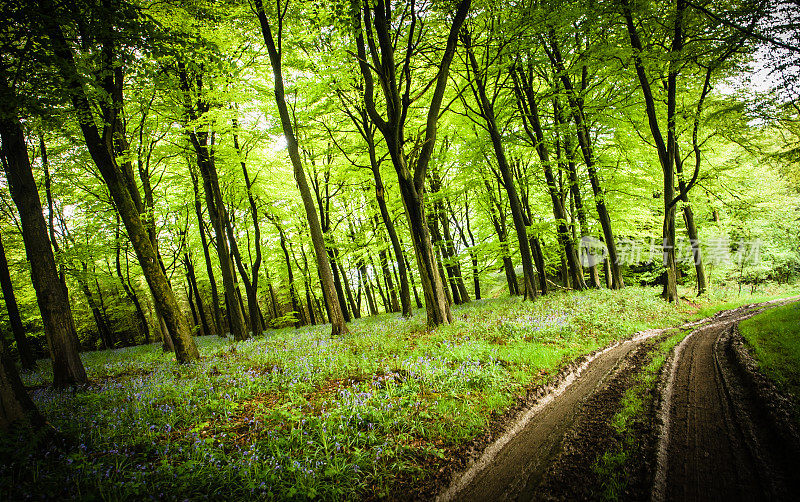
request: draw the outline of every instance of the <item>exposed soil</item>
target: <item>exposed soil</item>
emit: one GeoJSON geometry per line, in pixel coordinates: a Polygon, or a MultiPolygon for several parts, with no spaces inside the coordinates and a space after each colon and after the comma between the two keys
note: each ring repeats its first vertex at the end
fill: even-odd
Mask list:
{"type": "MultiPolygon", "coordinates": [[[[630,426],[636,440],[629,448],[622,476],[626,484],[616,496],[629,500],[719,500],[788,499],[800,492],[800,441],[791,415],[791,403],[758,373],[736,330],[739,322],[778,302],[771,302],[722,312],[714,316],[682,327],[693,330],[674,350],[663,369],[658,388],[647,390],[643,411],[630,426]]],[[[610,424],[627,389],[636,383],[636,375],[651,359],[650,351],[658,340],[669,335],[668,330],[651,330],[591,355],[565,371],[556,385],[513,418],[500,437],[487,444],[480,455],[460,460],[465,469],[452,475],[450,483],[443,485],[435,500],[595,500],[603,497],[603,482],[595,468],[603,453],[617,449],[622,438],[610,424]]]]}

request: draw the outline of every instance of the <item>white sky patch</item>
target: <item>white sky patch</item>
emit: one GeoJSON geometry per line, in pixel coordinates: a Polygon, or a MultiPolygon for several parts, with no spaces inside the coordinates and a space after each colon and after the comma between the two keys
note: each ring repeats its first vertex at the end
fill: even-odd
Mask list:
{"type": "Polygon", "coordinates": [[[277,153],[282,151],[287,148],[287,141],[285,135],[270,135],[273,142],[271,147],[273,152],[277,153]]]}

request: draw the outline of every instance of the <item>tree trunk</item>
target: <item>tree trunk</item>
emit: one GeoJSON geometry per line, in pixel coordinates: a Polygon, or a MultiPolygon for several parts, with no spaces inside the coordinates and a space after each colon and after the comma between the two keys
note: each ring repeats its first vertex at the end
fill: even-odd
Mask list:
{"type": "MultiPolygon", "coordinates": [[[[399,260],[400,259],[404,260],[408,274],[409,278],[410,285],[414,295],[415,303],[417,308],[422,308],[423,306],[418,293],[411,266],[409,259],[403,251],[400,257],[395,257],[399,260]]],[[[402,248],[402,240],[401,243],[402,248]]]]}
{"type": "Polygon", "coordinates": [[[583,98],[577,94],[568,73],[565,69],[559,48],[556,42],[554,30],[551,30],[549,37],[551,46],[548,54],[565,88],[570,105],[572,117],[576,126],[578,141],[587,169],[588,175],[593,192],[595,203],[602,229],[610,263],[612,279],[612,289],[622,289],[624,285],[620,270],[615,241],[610,219],[605,202],[605,194],[601,186],[596,170],[594,156],[589,128],[585,118],[583,98]]]}
{"type": "Polygon", "coordinates": [[[22,424],[31,425],[36,431],[46,426],[46,422],[35,406],[26,391],[12,359],[8,355],[4,347],[0,346],[0,431],[7,432],[15,425],[22,424]]]}
{"type": "MultiPolygon", "coordinates": [[[[707,281],[704,268],[698,233],[691,205],[688,196],[688,189],[683,174],[683,162],[681,158],[676,143],[675,150],[676,171],[678,178],[679,189],[681,193],[682,209],[684,220],[689,238],[696,272],[696,276],[698,296],[705,293],[707,286],[707,281]]],[[[699,163],[699,153],[697,153],[698,161],[699,163]]],[[[696,145],[696,136],[694,140],[696,145]]],[[[702,102],[699,106],[701,108],[702,102]]]]}
{"type": "Polygon", "coordinates": [[[454,241],[450,230],[449,221],[445,213],[444,205],[440,201],[438,214],[442,225],[443,241],[443,251],[447,256],[447,264],[450,269],[451,279],[459,293],[461,303],[466,303],[470,301],[469,295],[464,282],[461,266],[458,260],[457,254],[455,250],[454,241]]]}
{"type": "Polygon", "coordinates": [[[196,134],[192,133],[193,141],[204,187],[206,205],[214,232],[218,258],[222,275],[224,291],[227,299],[226,308],[230,321],[230,330],[235,340],[240,341],[249,338],[243,312],[236,299],[236,286],[228,239],[226,235],[226,217],[215,164],[207,147],[205,139],[196,134]]]}
{"type": "Polygon", "coordinates": [[[345,273],[342,262],[343,261],[340,257],[337,261],[338,268],[342,279],[347,300],[351,308],[354,318],[359,319],[361,316],[360,309],[354,299],[351,286],[349,277],[345,273]]]}
{"type": "MultiPolygon", "coordinates": [[[[124,292],[126,296],[133,304],[136,312],[137,322],[140,330],[144,332],[145,341],[149,340],[150,334],[149,332],[150,328],[149,326],[136,291],[130,282],[129,277],[126,279],[122,272],[121,261],[121,247],[119,227],[120,221],[119,215],[116,213],[115,240],[115,267],[116,273],[124,292]]],[[[126,271],[129,271],[127,255],[126,249],[126,271]]]]}
{"type": "Polygon", "coordinates": [[[214,321],[214,330],[217,335],[224,337],[225,335],[222,324],[222,315],[220,309],[220,304],[218,291],[208,245],[202,211],[202,206],[199,195],[198,179],[196,174],[190,165],[189,168],[192,179],[194,194],[194,204],[203,251],[207,274],[209,278],[212,298],[212,310],[214,321]]]}
{"type": "MultiPolygon", "coordinates": [[[[431,241],[425,213],[424,195],[415,187],[412,181],[400,176],[399,183],[405,207],[414,248],[425,302],[428,326],[432,327],[452,322],[452,316],[438,269],[438,265],[431,241]]],[[[404,160],[397,159],[399,164],[404,165],[404,160]]],[[[403,168],[397,171],[402,172],[403,168]]]]}
{"type": "MultiPolygon", "coordinates": [[[[60,60],[59,69],[70,91],[72,103],[80,118],[79,122],[87,148],[106,185],[123,222],[153,296],[156,310],[160,313],[174,338],[177,362],[188,362],[199,358],[199,352],[193,341],[190,330],[162,268],[150,237],[141,218],[141,207],[137,207],[134,197],[140,201],[139,192],[132,178],[121,171],[115,160],[116,156],[111,148],[113,132],[105,128],[103,138],[98,132],[91,105],[83,87],[73,56],[59,25],[55,24],[54,18],[46,18],[46,28],[56,57],[60,60]]],[[[121,68],[117,68],[114,74],[118,73],[116,86],[121,95],[122,83],[121,68]]],[[[115,98],[116,106],[122,106],[121,96],[115,98]]]]}
{"type": "Polygon", "coordinates": [[[540,286],[542,295],[547,295],[549,288],[548,288],[544,257],[540,239],[536,237],[531,237],[531,246],[533,250],[535,260],[540,276],[540,286]]]}
{"type": "MultiPolygon", "coordinates": [[[[253,224],[255,257],[251,265],[250,276],[249,281],[243,268],[239,271],[245,282],[246,293],[248,300],[248,306],[251,322],[251,327],[253,336],[260,336],[263,332],[263,327],[261,321],[261,315],[258,303],[258,287],[259,271],[262,259],[261,246],[261,232],[256,201],[252,191],[253,184],[250,180],[248,171],[238,143],[238,134],[233,134],[234,146],[239,156],[248,196],[248,200],[250,207],[251,219],[253,224]]],[[[233,122],[234,130],[238,127],[238,123],[235,119],[233,122]]],[[[238,248],[234,251],[239,254],[238,248]]],[[[241,256],[238,262],[241,263],[241,256]]]]}
{"type": "Polygon", "coordinates": [[[103,343],[107,349],[114,349],[113,336],[97,303],[95,300],[88,283],[88,267],[85,262],[81,262],[81,270],[76,272],[76,278],[87,301],[92,312],[93,316],[98,332],[103,343]]]}
{"type": "MultiPolygon", "coordinates": [[[[31,270],[31,278],[36,294],[53,365],[54,386],[61,387],[88,383],[86,373],[78,353],[79,346],[71,311],[67,289],[59,278],[53,253],[51,248],[41,203],[28,156],[21,124],[16,116],[4,113],[0,118],[0,137],[2,141],[2,157],[10,192],[19,212],[23,238],[31,270]]],[[[4,100],[12,95],[3,74],[0,83],[0,93],[4,100]]],[[[13,108],[9,112],[17,113],[13,108]]]]}
{"type": "MultiPolygon", "coordinates": [[[[564,162],[569,180],[569,191],[574,209],[573,215],[577,215],[578,223],[580,227],[581,237],[589,237],[589,232],[588,221],[582,198],[573,148],[569,137],[569,133],[565,133],[563,139],[563,145],[566,162],[564,162]]],[[[589,266],[590,282],[593,288],[600,288],[599,275],[597,265],[587,255],[587,258],[590,262],[589,266]]],[[[567,124],[564,118],[557,99],[553,100],[555,122],[559,126],[563,126],[567,124]]],[[[572,227],[574,232],[576,227],[573,223],[572,227]]],[[[578,238],[574,240],[578,243],[578,238]]]]}
{"type": "Polygon", "coordinates": [[[524,275],[522,292],[524,299],[536,299],[537,291],[535,287],[535,271],[532,259],[522,208],[511,170],[507,160],[505,149],[495,115],[493,102],[488,99],[484,82],[477,60],[472,49],[469,31],[463,31],[461,37],[467,51],[468,60],[473,72],[473,77],[476,98],[479,104],[480,112],[486,124],[506,191],[519,246],[524,275]]]}
{"type": "Polygon", "coordinates": [[[539,116],[538,104],[529,78],[521,68],[511,73],[514,78],[514,86],[518,104],[522,113],[524,127],[529,137],[536,146],[537,153],[541,161],[548,189],[552,203],[554,217],[556,222],[559,241],[566,263],[570,281],[575,289],[581,290],[586,288],[583,278],[581,267],[567,227],[567,217],[556,182],[544,137],[539,116]]]}
{"type": "MultiPolygon", "coordinates": [[[[282,53],[281,45],[282,39],[278,39],[278,47],[274,41],[272,31],[261,0],[254,0],[254,4],[270,59],[274,77],[274,94],[295,177],[304,205],[317,261],[317,268],[321,279],[323,294],[327,302],[332,330],[331,336],[339,336],[349,332],[347,327],[339,300],[336,295],[331,267],[325,247],[324,238],[314,203],[303,168],[296,137],[293,130],[292,121],[285,99],[281,62],[282,53]]],[[[278,34],[282,33],[283,16],[278,16],[278,34]]]]}
{"type": "MultiPolygon", "coordinates": [[[[451,24],[427,114],[424,136],[412,174],[407,164],[404,131],[408,108],[411,102],[407,91],[397,84],[397,72],[400,67],[404,68],[410,86],[411,73],[409,68],[412,49],[408,47],[405,64],[396,66],[390,31],[393,22],[390,2],[377,5],[373,10],[367,2],[363,6],[363,26],[361,5],[357,2],[352,2],[353,19],[356,36],[357,58],[364,81],[365,106],[370,117],[382,134],[392,162],[398,177],[399,186],[412,238],[425,300],[428,326],[433,327],[452,322],[452,315],[445,294],[427,225],[424,198],[424,185],[427,169],[435,146],[437,125],[451,65],[458,39],[458,34],[470,9],[470,0],[461,0],[458,4],[451,24]],[[368,32],[368,38],[374,41],[375,33],[380,41],[380,52],[374,43],[369,44],[372,59],[381,67],[374,69],[388,78],[381,87],[386,104],[387,119],[382,118],[375,105],[373,71],[368,62],[364,40],[364,31],[368,32]]],[[[416,9],[411,9],[411,37],[416,24],[416,9]]]]}
{"type": "Polygon", "coordinates": [[[184,254],[184,261],[187,272],[187,276],[189,281],[190,290],[189,294],[194,296],[194,302],[196,306],[204,335],[208,335],[213,334],[208,321],[200,292],[197,283],[195,271],[191,256],[188,252],[184,254]]]}
{"type": "Polygon", "coordinates": [[[22,323],[16,298],[13,288],[13,284],[10,276],[8,264],[2,240],[2,236],[0,236],[0,284],[7,309],[11,330],[17,345],[17,351],[20,357],[22,368],[25,370],[34,370],[36,367],[36,361],[27,339],[25,329],[22,323]]]}
{"type": "Polygon", "coordinates": [[[431,234],[432,241],[440,258],[439,265],[443,282],[450,285],[450,291],[448,292],[448,302],[458,305],[463,303],[456,280],[455,273],[449,261],[450,258],[445,247],[445,244],[439,229],[438,222],[439,218],[434,214],[428,215],[429,230],[431,234]],[[444,263],[444,269],[442,266],[444,263]]]}
{"type": "Polygon", "coordinates": [[[664,200],[664,221],[662,227],[664,264],[667,270],[667,277],[664,286],[663,297],[670,302],[678,302],[677,285],[677,270],[675,257],[674,184],[673,167],[675,163],[675,115],[678,65],[677,56],[682,50],[682,18],[685,5],[684,0],[677,0],[677,4],[669,70],[667,78],[667,111],[668,133],[666,142],[661,132],[654,99],[644,64],[641,58],[643,47],[634,23],[630,5],[627,0],[621,0],[622,8],[631,45],[634,51],[634,63],[644,99],[649,126],[657,151],[663,174],[664,200]]]}
{"type": "Polygon", "coordinates": [[[302,308],[300,307],[294,283],[294,276],[293,272],[285,234],[282,228],[274,221],[275,224],[279,231],[280,245],[284,254],[285,262],[287,267],[287,271],[289,286],[290,297],[293,311],[296,315],[294,324],[296,329],[303,325],[302,312],[302,308]]]}

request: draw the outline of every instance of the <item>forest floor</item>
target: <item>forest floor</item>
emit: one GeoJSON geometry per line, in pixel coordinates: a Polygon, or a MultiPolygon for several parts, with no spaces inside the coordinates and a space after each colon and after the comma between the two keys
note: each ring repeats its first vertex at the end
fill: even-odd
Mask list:
{"type": "Polygon", "coordinates": [[[746,305],[671,329],[650,329],[589,355],[581,364],[564,370],[558,383],[513,420],[503,433],[438,492],[437,500],[753,500],[757,499],[788,500],[800,492],[800,480],[795,476],[800,464],[800,437],[797,426],[797,402],[787,397],[787,385],[777,386],[759,370],[766,362],[783,357],[782,364],[772,364],[772,372],[793,373],[780,382],[796,382],[798,332],[797,313],[799,296],[789,299],[746,305]],[[744,341],[738,329],[739,323],[769,309],[770,317],[754,318],[744,341]],[[776,322],[792,322],[793,326],[783,332],[781,345],[775,348],[776,322]],[[755,347],[758,361],[748,352],[755,347]]]}
{"type": "MultiPolygon", "coordinates": [[[[466,469],[479,478],[484,471],[469,464],[494,448],[497,462],[544,413],[555,428],[550,436],[523,443],[524,450],[553,461],[525,467],[526,480],[509,482],[515,491],[569,499],[556,476],[571,476],[573,488],[584,472],[591,472],[591,491],[585,498],[645,493],[654,473],[634,474],[655,464],[636,461],[637,456],[652,458],[656,442],[638,439],[657,435],[655,413],[656,380],[670,352],[692,328],[667,329],[739,305],[797,293],[797,288],[784,286],[761,290],[757,297],[718,290],[701,299],[690,298],[675,307],[660,300],[657,288],[630,287],[620,291],[560,292],[528,303],[514,297],[482,300],[454,308],[453,324],[427,330],[423,311],[406,320],[394,314],[357,320],[346,337],[330,338],[329,326],[274,330],[259,338],[237,343],[218,337],[197,337],[202,357],[201,362],[181,366],[157,344],[81,354],[92,384],[84,388],[62,391],[47,385],[51,377],[48,361],[39,361],[39,371],[22,375],[36,405],[74,446],[66,451],[40,444],[24,429],[0,438],[0,499],[144,499],[174,500],[329,499],[342,500],[436,498],[466,469]],[[586,420],[597,420],[598,427],[576,427],[586,420]],[[585,441],[576,431],[592,431],[585,441]]],[[[449,494],[470,488],[469,478],[449,494]]]]}

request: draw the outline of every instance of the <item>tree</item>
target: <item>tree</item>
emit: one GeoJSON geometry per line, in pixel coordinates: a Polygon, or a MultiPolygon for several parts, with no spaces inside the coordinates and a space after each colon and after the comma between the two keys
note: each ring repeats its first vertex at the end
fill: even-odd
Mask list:
{"type": "Polygon", "coordinates": [[[26,392],[18,374],[14,363],[8,355],[4,346],[0,346],[0,431],[7,432],[13,425],[25,424],[40,429],[46,426],[46,422],[26,392]]]}
{"type": "Polygon", "coordinates": [[[428,228],[424,193],[427,170],[435,144],[438,121],[450,68],[456,48],[459,32],[469,12],[470,0],[459,1],[452,19],[436,76],[430,83],[435,85],[427,111],[423,137],[418,139],[413,166],[409,165],[410,155],[407,151],[406,122],[411,104],[412,61],[420,49],[421,34],[416,3],[412,1],[407,7],[411,21],[406,25],[409,31],[401,38],[392,34],[393,12],[390,0],[379,0],[373,8],[368,1],[353,0],[351,9],[353,17],[357,60],[364,80],[364,95],[365,107],[371,119],[383,136],[392,162],[395,168],[411,234],[424,294],[428,325],[432,327],[452,321],[452,316],[440,275],[428,228]],[[376,106],[374,91],[375,76],[378,78],[386,109],[386,118],[382,117],[376,106]],[[401,64],[396,64],[396,54],[402,38],[406,45],[401,64]]]}
{"type": "MultiPolygon", "coordinates": [[[[530,245],[527,234],[523,210],[515,183],[511,168],[507,159],[506,152],[496,117],[494,104],[496,99],[496,93],[491,100],[487,93],[485,81],[487,76],[483,69],[478,63],[473,46],[470,30],[468,28],[461,31],[461,39],[466,51],[468,66],[471,71],[471,87],[478,105],[478,112],[485,122],[485,127],[489,134],[502,178],[508,197],[513,221],[517,236],[523,268],[523,299],[533,299],[537,296],[534,267],[530,245]]],[[[496,55],[486,54],[487,59],[491,60],[496,59],[496,55]]],[[[488,40],[487,46],[492,42],[488,40]]]]}
{"type": "MultiPolygon", "coordinates": [[[[117,160],[117,154],[124,152],[122,121],[120,114],[123,103],[123,85],[124,75],[122,61],[118,60],[120,48],[109,19],[104,19],[97,26],[102,62],[95,75],[97,90],[106,98],[97,103],[102,115],[102,134],[98,129],[95,113],[71,48],[55,15],[59,11],[47,0],[42,0],[40,7],[47,14],[42,16],[47,41],[55,57],[57,69],[64,83],[72,105],[78,118],[85,144],[107,187],[122,220],[152,294],[155,308],[166,324],[179,362],[189,362],[199,358],[199,352],[194,342],[190,328],[176,300],[142,216],[145,212],[140,193],[133,177],[129,163],[120,166],[117,160]]],[[[103,14],[110,16],[108,8],[103,14]]]]}
{"type": "Polygon", "coordinates": [[[87,383],[88,379],[78,352],[79,348],[67,290],[59,277],[49,239],[41,202],[28,155],[23,130],[16,107],[17,100],[8,80],[5,68],[0,67],[0,98],[3,104],[0,110],[0,140],[2,144],[2,161],[11,194],[20,216],[23,240],[31,269],[31,279],[35,289],[53,365],[53,382],[56,388],[87,383]]]}
{"type": "Polygon", "coordinates": [[[288,2],[283,6],[278,2],[277,23],[277,46],[271,26],[261,0],[255,0],[254,3],[264,40],[267,47],[274,76],[274,89],[275,99],[294,172],[294,176],[303,201],[317,261],[317,265],[322,284],[323,293],[328,309],[332,330],[331,336],[339,336],[348,332],[342,310],[333,282],[333,275],[327,253],[319,220],[305,174],[290,114],[286,103],[282,69],[283,48],[282,43],[283,25],[288,7],[288,2]]]}
{"type": "Polygon", "coordinates": [[[8,313],[11,330],[17,345],[17,349],[23,369],[28,370],[32,370],[36,368],[36,361],[27,339],[25,329],[22,323],[10,274],[5,249],[0,235],[0,285],[2,288],[3,297],[8,313]]]}

